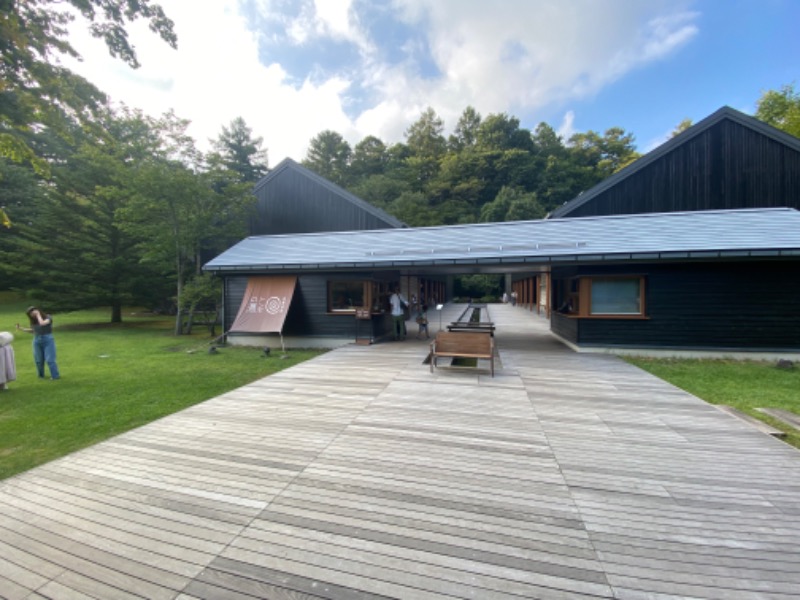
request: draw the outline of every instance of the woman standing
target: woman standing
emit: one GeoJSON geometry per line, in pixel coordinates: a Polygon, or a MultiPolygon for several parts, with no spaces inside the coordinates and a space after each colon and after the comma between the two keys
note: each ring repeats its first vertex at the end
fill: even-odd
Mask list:
{"type": "Polygon", "coordinates": [[[31,328],[20,327],[17,323],[17,329],[32,333],[34,334],[33,345],[34,358],[39,378],[44,378],[44,365],[46,361],[49,368],[51,379],[56,380],[60,379],[60,375],[56,362],[56,351],[55,342],[52,333],[52,319],[51,315],[45,315],[39,308],[32,306],[26,312],[30,322],[31,328]]]}

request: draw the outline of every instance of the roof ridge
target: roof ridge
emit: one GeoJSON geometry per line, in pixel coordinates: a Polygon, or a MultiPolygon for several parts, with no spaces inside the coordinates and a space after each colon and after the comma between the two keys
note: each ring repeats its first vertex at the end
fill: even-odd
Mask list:
{"type": "Polygon", "coordinates": [[[557,219],[584,205],[601,193],[614,186],[618,183],[645,168],[677,147],[700,135],[711,127],[724,120],[728,119],[763,134],[800,152],[800,139],[778,129],[752,116],[748,115],[729,106],[725,105],[711,114],[702,119],[684,131],[674,136],[627,166],[587,190],[579,193],[576,197],[553,210],[546,218],[557,219]]]}
{"type": "Polygon", "coordinates": [[[286,157],[281,162],[254,185],[253,190],[254,194],[266,185],[280,173],[288,169],[294,169],[351,203],[382,219],[396,228],[408,228],[407,224],[393,216],[384,210],[357,196],[349,191],[290,158],[286,157]]]}

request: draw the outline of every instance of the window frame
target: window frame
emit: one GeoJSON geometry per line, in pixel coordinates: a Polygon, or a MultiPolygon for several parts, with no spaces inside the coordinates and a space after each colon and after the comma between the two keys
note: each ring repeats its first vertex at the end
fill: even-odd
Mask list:
{"type": "Polygon", "coordinates": [[[327,282],[327,313],[333,315],[354,315],[357,309],[371,306],[371,281],[360,279],[329,279],[327,282]],[[357,284],[361,285],[362,291],[362,305],[356,305],[346,308],[334,308],[334,286],[337,284],[357,284]]]}
{"type": "Polygon", "coordinates": [[[601,317],[604,318],[640,318],[645,315],[644,306],[644,277],[640,276],[592,276],[589,280],[589,286],[587,302],[589,316],[593,318],[601,317]],[[638,283],[638,310],[635,312],[594,312],[594,290],[595,282],[602,281],[606,281],[629,282],[634,281],[638,283]]]}
{"type": "Polygon", "coordinates": [[[570,312],[560,312],[566,318],[598,319],[640,320],[649,318],[646,311],[646,276],[639,274],[626,274],[622,275],[612,274],[596,274],[594,275],[582,275],[568,278],[565,282],[566,288],[566,296],[570,298],[574,309],[570,312]],[[592,313],[592,285],[595,280],[627,280],[638,281],[639,291],[639,311],[635,313],[592,313]]]}

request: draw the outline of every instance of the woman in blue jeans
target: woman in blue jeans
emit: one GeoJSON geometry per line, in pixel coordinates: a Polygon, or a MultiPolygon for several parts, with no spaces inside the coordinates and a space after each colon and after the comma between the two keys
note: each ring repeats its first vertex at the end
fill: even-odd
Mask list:
{"type": "Polygon", "coordinates": [[[30,322],[31,328],[20,327],[17,323],[17,328],[34,334],[33,345],[33,350],[34,358],[39,378],[44,378],[44,364],[47,363],[52,380],[60,379],[60,375],[56,361],[56,351],[55,342],[52,333],[52,316],[43,314],[39,308],[31,306],[26,312],[30,322]]]}

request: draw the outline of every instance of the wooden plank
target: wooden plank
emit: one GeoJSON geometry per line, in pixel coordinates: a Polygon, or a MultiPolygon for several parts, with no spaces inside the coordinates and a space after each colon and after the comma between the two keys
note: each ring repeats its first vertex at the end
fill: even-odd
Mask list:
{"type": "Polygon", "coordinates": [[[800,430],[800,416],[792,412],[786,410],[774,408],[756,408],[756,410],[770,416],[795,429],[800,430]]]}
{"type": "MultiPolygon", "coordinates": [[[[1,596],[84,598],[94,597],[211,598],[406,598],[559,599],[611,597],[638,599],[679,594],[727,598],[788,597],[800,584],[800,492],[798,451],[732,419],[719,410],[615,358],[574,354],[548,336],[547,322],[526,311],[500,305],[491,312],[497,327],[497,358],[505,367],[499,377],[430,377],[424,343],[347,346],[98,445],[0,483],[0,574],[1,596]]],[[[445,307],[445,323],[462,307],[445,307]]]]}
{"type": "Polygon", "coordinates": [[[764,422],[733,407],[726,405],[716,405],[719,410],[731,415],[744,422],[754,427],[763,433],[775,437],[781,438],[786,436],[786,433],[771,426],[764,422]]]}

